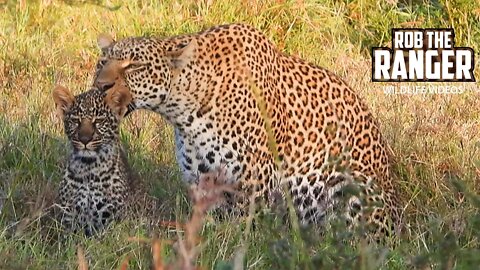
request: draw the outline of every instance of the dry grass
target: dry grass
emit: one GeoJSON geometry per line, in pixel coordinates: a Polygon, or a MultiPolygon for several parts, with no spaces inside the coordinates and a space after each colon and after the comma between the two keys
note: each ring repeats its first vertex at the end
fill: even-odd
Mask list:
{"type": "Polygon", "coordinates": [[[181,258],[195,267],[226,269],[243,264],[245,268],[266,269],[403,269],[410,267],[425,269],[475,269],[479,266],[480,194],[480,92],[478,83],[461,84],[468,90],[460,95],[387,95],[383,93],[383,84],[370,82],[370,46],[390,45],[390,27],[455,27],[456,45],[473,47],[477,53],[475,76],[480,79],[479,57],[480,43],[480,8],[477,1],[464,0],[446,1],[393,1],[335,0],[317,1],[139,1],[133,2],[107,1],[72,1],[0,1],[0,269],[75,269],[82,260],[89,269],[148,269],[152,265],[165,268],[181,258]],[[61,241],[51,240],[38,219],[59,181],[66,153],[66,142],[60,122],[56,117],[50,93],[56,83],[66,85],[76,93],[86,90],[90,84],[98,52],[95,43],[97,33],[108,32],[118,37],[141,35],[167,36],[200,30],[210,26],[230,22],[246,22],[259,28],[285,52],[300,56],[339,74],[364,98],[381,124],[381,128],[395,155],[395,171],[405,208],[406,234],[397,247],[391,250],[359,244],[355,246],[345,245],[341,242],[350,236],[335,230],[321,236],[315,231],[291,228],[273,214],[254,215],[255,229],[249,230],[249,220],[239,219],[212,222],[211,217],[190,204],[185,186],[181,183],[175,162],[172,130],[158,115],[146,112],[134,113],[123,125],[122,138],[128,145],[129,159],[152,195],[158,197],[167,213],[163,219],[176,225],[185,224],[192,215],[195,225],[186,233],[186,227],[173,228],[164,226],[152,232],[139,220],[130,220],[117,224],[102,237],[86,239],[81,236],[68,236],[61,241]],[[146,245],[140,241],[128,241],[133,239],[162,239],[146,245]],[[184,239],[184,247],[168,244],[179,240],[184,239]],[[197,238],[188,235],[201,236],[200,246],[197,238]],[[76,252],[79,245],[84,252],[76,252]]]}

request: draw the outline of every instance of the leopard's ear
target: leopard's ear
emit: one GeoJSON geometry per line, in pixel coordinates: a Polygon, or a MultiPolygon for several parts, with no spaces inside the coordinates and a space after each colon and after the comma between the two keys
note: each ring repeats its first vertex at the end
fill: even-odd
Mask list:
{"type": "Polygon", "coordinates": [[[192,61],[195,56],[197,47],[197,44],[195,40],[191,40],[187,45],[179,49],[167,52],[166,55],[170,60],[171,66],[173,69],[180,70],[184,68],[184,67],[192,61]]]}
{"type": "Polygon", "coordinates": [[[116,85],[108,90],[105,99],[105,101],[110,108],[115,112],[120,119],[124,117],[128,109],[128,105],[132,102],[132,96],[127,86],[123,85],[116,85]]]}
{"type": "Polygon", "coordinates": [[[65,87],[60,85],[56,85],[53,91],[53,98],[57,108],[57,110],[59,114],[62,118],[72,105],[75,99],[71,92],[65,87]]]}
{"type": "Polygon", "coordinates": [[[124,59],[126,60],[111,60],[109,64],[107,64],[105,68],[113,70],[121,74],[135,71],[140,68],[141,68],[147,64],[145,63],[140,61],[136,61],[128,59],[124,59]],[[110,66],[112,67],[110,69],[109,65],[110,66]]]}
{"type": "Polygon", "coordinates": [[[115,42],[112,36],[106,33],[101,33],[97,38],[97,43],[100,49],[103,49],[101,50],[108,48],[111,44],[115,42]]]}
{"type": "Polygon", "coordinates": [[[107,90],[114,85],[119,81],[123,80],[125,73],[133,72],[140,68],[142,68],[145,64],[141,62],[136,61],[132,61],[128,59],[124,60],[109,60],[98,73],[96,79],[95,77],[94,86],[95,86],[103,91],[107,90]]]}

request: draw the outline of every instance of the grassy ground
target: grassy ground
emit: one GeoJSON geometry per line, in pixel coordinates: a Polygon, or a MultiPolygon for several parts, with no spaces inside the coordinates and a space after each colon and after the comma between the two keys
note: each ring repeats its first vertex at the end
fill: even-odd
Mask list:
{"type": "MultiPolygon", "coordinates": [[[[129,241],[129,237],[147,237],[151,235],[139,220],[127,221],[117,225],[100,238],[86,239],[80,236],[70,236],[61,241],[51,240],[37,217],[44,207],[50,203],[59,180],[67,151],[67,143],[59,120],[55,115],[51,92],[55,83],[60,83],[79,93],[89,87],[98,53],[95,43],[98,32],[109,32],[119,37],[142,35],[165,36],[201,30],[209,26],[232,22],[246,22],[258,27],[284,51],[304,58],[330,69],[343,77],[365,98],[381,124],[383,132],[395,153],[395,169],[404,206],[406,232],[397,246],[390,249],[358,242],[348,245],[343,232],[334,230],[322,236],[314,232],[288,228],[272,214],[257,218],[253,232],[243,233],[249,223],[243,219],[213,223],[209,217],[200,234],[203,240],[197,264],[206,269],[233,269],[234,261],[242,260],[241,253],[245,251],[245,268],[260,269],[403,269],[408,268],[431,269],[476,269],[480,263],[480,111],[480,94],[478,84],[456,84],[466,87],[465,93],[458,95],[384,95],[381,84],[371,82],[370,46],[390,45],[390,27],[455,27],[456,46],[469,46],[480,52],[480,4],[475,0],[402,1],[332,0],[314,1],[123,1],[0,1],[0,269],[75,269],[78,263],[77,246],[82,247],[90,269],[118,269],[125,258],[129,258],[129,269],[148,269],[152,259],[149,245],[136,241],[129,241]]],[[[158,115],[140,111],[125,121],[121,135],[129,146],[129,160],[150,188],[150,193],[162,199],[165,211],[164,220],[177,219],[182,222],[188,219],[191,208],[175,165],[172,130],[158,115]]],[[[161,227],[154,231],[161,240],[176,240],[176,230],[161,227]]],[[[168,244],[161,254],[167,260],[174,260],[172,249],[168,244]]],[[[480,79],[479,54],[476,58],[476,77],[480,79]]]]}

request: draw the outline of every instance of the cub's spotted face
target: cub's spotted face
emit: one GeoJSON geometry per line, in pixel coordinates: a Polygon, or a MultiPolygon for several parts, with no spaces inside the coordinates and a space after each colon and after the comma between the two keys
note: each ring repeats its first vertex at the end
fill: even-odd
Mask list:
{"type": "Polygon", "coordinates": [[[64,122],[64,128],[69,140],[72,144],[74,150],[78,155],[85,156],[93,155],[101,149],[103,145],[110,144],[116,140],[118,136],[119,119],[104,101],[106,94],[100,91],[90,91],[82,94],[74,101],[70,109],[65,113],[64,122]]]}
{"type": "Polygon", "coordinates": [[[58,203],[62,212],[61,223],[68,229],[74,232],[82,231],[87,235],[91,235],[107,226],[110,222],[123,215],[130,188],[130,176],[128,166],[119,139],[119,124],[126,111],[131,99],[128,89],[117,86],[106,92],[97,89],[93,89],[74,97],[67,88],[59,86],[54,89],[53,96],[58,110],[64,122],[65,131],[71,144],[72,149],[59,190],[58,203]]]}

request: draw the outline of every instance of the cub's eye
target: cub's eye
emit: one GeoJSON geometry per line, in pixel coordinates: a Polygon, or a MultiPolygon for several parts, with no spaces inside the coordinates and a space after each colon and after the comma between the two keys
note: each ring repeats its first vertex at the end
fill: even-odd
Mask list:
{"type": "Polygon", "coordinates": [[[69,122],[70,127],[74,129],[78,127],[80,124],[80,119],[75,118],[71,118],[69,122]]]}
{"type": "Polygon", "coordinates": [[[106,117],[98,117],[94,119],[92,120],[94,121],[92,121],[95,126],[98,126],[104,124],[106,120],[106,117]]]}

